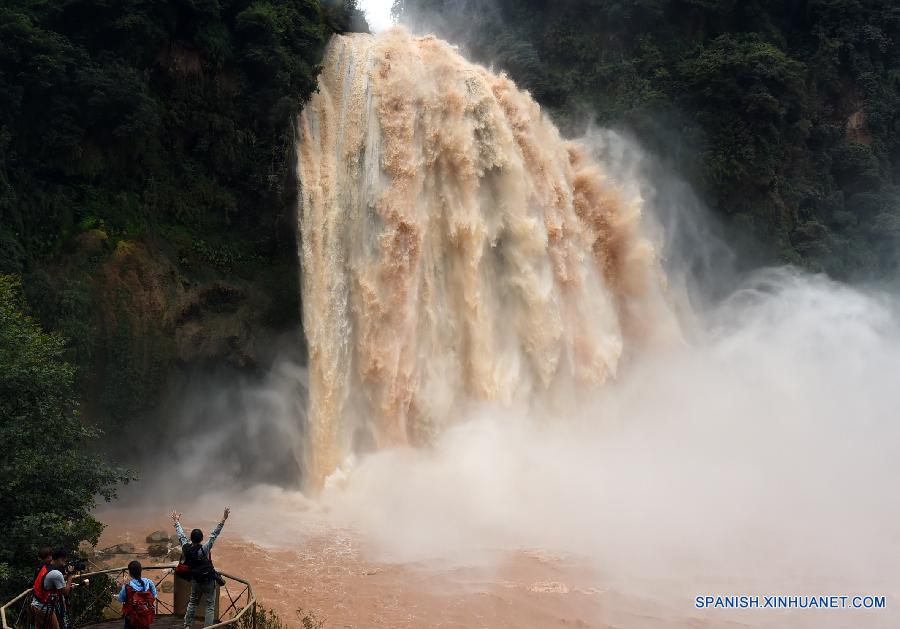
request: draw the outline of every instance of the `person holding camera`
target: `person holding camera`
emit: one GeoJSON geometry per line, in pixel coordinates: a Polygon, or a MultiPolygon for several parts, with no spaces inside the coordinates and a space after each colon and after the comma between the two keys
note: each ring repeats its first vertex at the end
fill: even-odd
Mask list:
{"type": "Polygon", "coordinates": [[[68,554],[64,549],[58,549],[52,552],[50,562],[42,566],[35,579],[33,586],[32,611],[37,629],[60,629],[59,614],[63,596],[68,595],[72,587],[73,573],[69,572],[64,575],[68,554]]]}
{"type": "Polygon", "coordinates": [[[222,519],[213,530],[207,542],[203,544],[203,532],[199,529],[192,529],[189,540],[180,522],[181,514],[173,510],[171,515],[182,550],[184,560],[190,569],[191,577],[193,582],[184,620],[185,629],[191,629],[197,603],[201,595],[206,595],[205,619],[204,626],[209,626],[215,623],[215,608],[216,582],[223,584],[222,579],[215,570],[211,558],[211,549],[230,513],[230,508],[226,507],[222,519]]]}

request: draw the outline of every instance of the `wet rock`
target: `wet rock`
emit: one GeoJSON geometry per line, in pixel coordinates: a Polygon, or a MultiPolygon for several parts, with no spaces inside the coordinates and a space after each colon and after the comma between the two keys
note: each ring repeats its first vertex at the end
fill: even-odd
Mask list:
{"type": "Polygon", "coordinates": [[[167,555],[169,550],[167,544],[150,544],[147,548],[148,554],[152,557],[163,557],[167,555]]]}
{"type": "Polygon", "coordinates": [[[168,553],[167,558],[172,561],[178,561],[181,557],[182,552],[180,548],[174,547],[169,550],[168,553]]]}
{"type": "Polygon", "coordinates": [[[116,545],[106,550],[107,553],[112,554],[135,554],[135,545],[129,542],[125,542],[116,545]]]}
{"type": "Polygon", "coordinates": [[[169,534],[165,531],[161,530],[157,530],[147,535],[146,540],[147,543],[153,543],[155,544],[169,542],[171,538],[169,534]]]}

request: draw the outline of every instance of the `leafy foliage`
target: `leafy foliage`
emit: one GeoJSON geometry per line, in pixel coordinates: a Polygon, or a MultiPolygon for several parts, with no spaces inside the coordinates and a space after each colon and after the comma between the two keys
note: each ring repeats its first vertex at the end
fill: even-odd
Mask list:
{"type": "Polygon", "coordinates": [[[116,484],[132,479],[130,472],[109,467],[100,458],[89,453],[88,448],[99,435],[98,431],[82,423],[79,417],[74,387],[74,369],[65,359],[66,344],[61,336],[44,332],[36,322],[25,314],[19,279],[5,274],[0,277],[0,442],[6,446],[0,467],[0,527],[4,532],[0,545],[0,569],[8,575],[0,589],[0,598],[25,588],[32,578],[38,548],[45,545],[75,549],[81,541],[97,542],[103,526],[90,515],[97,495],[107,500],[113,498],[116,484]]]}
{"type": "Polygon", "coordinates": [[[629,127],[648,148],[677,167],[733,229],[751,233],[770,261],[790,261],[843,278],[897,277],[900,263],[895,227],[900,217],[900,6],[891,0],[810,0],[803,2],[712,0],[565,0],[550,3],[533,0],[398,0],[395,7],[411,22],[427,26],[468,48],[477,58],[506,70],[573,132],[590,116],[605,125],[629,127]]]}
{"type": "Polygon", "coordinates": [[[67,601],[67,609],[70,626],[81,627],[101,622],[108,620],[105,608],[109,601],[113,599],[118,592],[116,581],[109,574],[100,574],[90,578],[89,583],[82,582],[70,592],[67,601]]]}
{"type": "Polygon", "coordinates": [[[161,312],[175,308],[182,287],[224,280],[271,288],[261,277],[272,268],[283,274],[267,302],[278,306],[267,318],[292,326],[300,315],[296,297],[283,299],[281,285],[296,281],[296,270],[284,275],[282,269],[296,266],[293,155],[293,119],[315,88],[321,54],[331,33],[366,27],[353,0],[62,0],[9,0],[0,6],[0,273],[20,274],[31,310],[43,325],[72,339],[66,355],[77,368],[78,385],[93,416],[117,424],[153,407],[171,369],[181,359],[161,312]]]}
{"type": "Polygon", "coordinates": [[[10,232],[30,256],[54,252],[69,235],[88,224],[101,221],[115,233],[140,232],[160,223],[177,223],[199,230],[248,230],[258,237],[273,238],[280,195],[291,195],[288,164],[291,152],[291,118],[315,87],[316,67],[328,35],[353,17],[346,5],[341,9],[322,7],[317,0],[228,0],[207,2],[132,0],[115,4],[102,0],[71,0],[55,3],[15,0],[0,9],[0,118],[3,122],[0,164],[6,189],[0,220],[8,239],[10,232]]]}

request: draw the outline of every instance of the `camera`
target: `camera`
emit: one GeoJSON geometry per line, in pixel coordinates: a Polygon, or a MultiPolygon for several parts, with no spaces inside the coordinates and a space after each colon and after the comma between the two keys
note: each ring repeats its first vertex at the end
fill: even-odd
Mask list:
{"type": "Polygon", "coordinates": [[[87,569],[87,561],[83,558],[75,556],[67,560],[63,568],[63,572],[66,574],[71,574],[83,572],[87,569]]]}

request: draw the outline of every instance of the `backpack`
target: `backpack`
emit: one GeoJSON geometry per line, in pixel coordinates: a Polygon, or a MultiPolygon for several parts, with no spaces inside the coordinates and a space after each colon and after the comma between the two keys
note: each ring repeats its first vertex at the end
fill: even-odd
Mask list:
{"type": "Polygon", "coordinates": [[[186,562],[183,551],[178,563],[175,568],[174,573],[177,578],[183,579],[187,581],[191,581],[192,579],[191,569],[186,562]]]}
{"type": "Polygon", "coordinates": [[[47,575],[50,571],[55,569],[49,563],[42,566],[35,579],[33,586],[33,597],[38,600],[46,607],[50,606],[56,601],[57,593],[55,590],[47,590],[44,586],[44,581],[47,575]]]}
{"type": "Polygon", "coordinates": [[[189,568],[191,579],[196,582],[204,583],[216,578],[217,574],[211,560],[210,556],[201,552],[202,548],[200,544],[195,545],[191,543],[187,543],[182,547],[183,563],[189,568]]]}
{"type": "Polygon", "coordinates": [[[155,606],[156,598],[150,588],[145,579],[140,579],[141,583],[144,587],[140,590],[135,590],[130,583],[125,586],[126,590],[126,600],[123,606],[123,616],[132,629],[149,629],[155,617],[155,606]]]}

